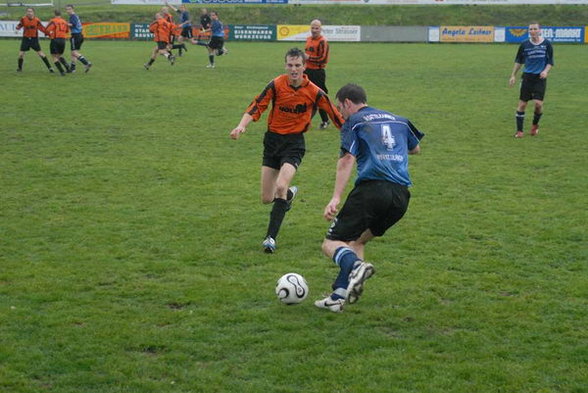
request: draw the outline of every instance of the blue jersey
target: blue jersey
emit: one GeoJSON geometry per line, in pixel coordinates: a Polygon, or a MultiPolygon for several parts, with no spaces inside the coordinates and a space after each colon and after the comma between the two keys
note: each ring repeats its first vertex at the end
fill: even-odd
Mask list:
{"type": "Polygon", "coordinates": [[[221,21],[217,20],[213,20],[211,25],[212,35],[214,37],[224,37],[224,27],[221,21]]]}
{"type": "Polygon", "coordinates": [[[544,39],[540,44],[535,44],[528,40],[524,41],[519,47],[515,60],[516,63],[520,64],[524,64],[524,73],[539,74],[545,69],[547,64],[554,65],[553,56],[553,48],[550,42],[544,39]]]}
{"type": "Polygon", "coordinates": [[[70,30],[72,34],[77,34],[82,33],[83,28],[82,25],[80,18],[76,14],[72,14],[69,18],[69,24],[71,25],[70,30]]]}
{"type": "Polygon", "coordinates": [[[347,119],[341,130],[341,146],[342,154],[349,153],[356,157],[358,176],[355,183],[356,185],[365,180],[384,180],[407,186],[411,185],[408,169],[408,152],[417,147],[421,138],[424,136],[408,119],[394,115],[388,112],[369,107],[364,107],[347,119]]]}
{"type": "MultiPolygon", "coordinates": [[[[190,20],[190,15],[188,11],[187,10],[183,11],[179,11],[178,9],[178,13],[180,14],[180,22],[182,23],[189,22],[190,20]]],[[[182,26],[184,28],[188,28],[192,26],[191,23],[187,23],[182,26]]]]}

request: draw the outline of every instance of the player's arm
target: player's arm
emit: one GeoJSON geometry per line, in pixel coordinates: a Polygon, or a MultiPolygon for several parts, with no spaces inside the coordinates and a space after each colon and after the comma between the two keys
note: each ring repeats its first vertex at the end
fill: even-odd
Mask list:
{"type": "Polygon", "coordinates": [[[249,113],[245,112],[242,117],[241,120],[237,126],[231,131],[230,136],[233,139],[238,139],[241,134],[245,132],[248,125],[253,121],[253,117],[249,113]]]}
{"type": "Polygon", "coordinates": [[[15,30],[17,31],[21,29],[22,27],[23,29],[24,23],[23,25],[23,20],[22,17],[17,25],[16,24],[15,30]]]}
{"type": "Polygon", "coordinates": [[[173,10],[173,11],[178,12],[178,9],[171,4],[169,4],[166,0],[165,5],[167,6],[173,10]]]}
{"type": "Polygon", "coordinates": [[[328,43],[326,40],[322,40],[318,43],[317,47],[316,56],[308,56],[308,57],[307,61],[311,61],[312,63],[321,65],[325,63],[328,56],[329,46],[328,48],[328,43]]]}
{"type": "MultiPolygon", "coordinates": [[[[47,29],[41,22],[42,21],[38,21],[37,26],[37,30],[40,31],[45,34],[48,34],[48,30],[47,29]]],[[[52,22],[48,23],[51,24],[51,23],[52,22]]]]}
{"type": "Polygon", "coordinates": [[[338,110],[333,105],[326,94],[322,91],[319,93],[319,97],[317,103],[320,109],[324,110],[332,121],[335,126],[339,129],[343,126],[344,120],[342,116],[338,110]]]}
{"type": "Polygon", "coordinates": [[[516,75],[523,65],[523,64],[515,62],[513,68],[510,79],[509,80],[509,85],[510,87],[514,86],[514,85],[516,81],[516,75]]]}
{"type": "Polygon", "coordinates": [[[543,79],[547,78],[547,76],[549,72],[553,66],[553,47],[550,45],[548,45],[547,52],[546,66],[542,72],[540,74],[540,78],[543,79]]]}
{"type": "Polygon", "coordinates": [[[336,179],[333,194],[331,199],[324,209],[324,213],[323,215],[326,220],[332,220],[336,215],[338,211],[338,206],[351,176],[356,160],[355,156],[348,152],[346,152],[338,159],[337,166],[336,179]]]}

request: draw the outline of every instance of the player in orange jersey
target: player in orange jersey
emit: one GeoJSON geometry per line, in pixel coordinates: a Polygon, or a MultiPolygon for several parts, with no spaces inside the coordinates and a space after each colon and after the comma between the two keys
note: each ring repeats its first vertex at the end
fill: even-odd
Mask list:
{"type": "MultiPolygon", "coordinates": [[[[311,22],[310,27],[311,35],[306,39],[305,53],[307,57],[307,64],[305,72],[308,76],[310,80],[326,93],[328,93],[326,85],[326,68],[329,58],[329,45],[327,40],[322,34],[322,24],[320,20],[316,19],[311,22]]],[[[319,114],[321,119],[320,129],[325,129],[328,125],[328,116],[323,110],[319,110],[319,114]]]]}
{"type": "Polygon", "coordinates": [[[45,64],[50,72],[54,72],[45,54],[41,50],[38,38],[38,31],[45,33],[45,28],[42,24],[39,18],[35,17],[35,13],[33,8],[27,8],[25,16],[22,17],[16,27],[17,31],[23,28],[23,37],[21,43],[18,59],[18,65],[17,72],[22,72],[22,69],[24,61],[24,54],[31,49],[35,50],[36,52],[45,64]]]}
{"type": "Polygon", "coordinates": [[[154,35],[154,40],[158,45],[153,49],[151,57],[148,63],[144,64],[145,69],[149,70],[151,65],[153,64],[158,54],[167,58],[171,65],[173,65],[175,61],[175,57],[171,53],[168,48],[171,32],[173,29],[173,24],[169,23],[164,17],[162,13],[155,14],[156,20],[150,24],[149,29],[154,35]]]}
{"type": "Polygon", "coordinates": [[[294,47],[285,54],[285,74],[273,79],[248,107],[240,122],[230,133],[231,139],[238,139],[245,131],[250,122],[259,120],[262,114],[268,107],[271,101],[272,105],[268,119],[268,128],[264,138],[264,149],[261,173],[261,199],[264,204],[273,203],[266,237],[262,244],[265,252],[272,253],[276,250],[276,237],[286,213],[290,209],[298,188],[290,185],[305,153],[305,145],[304,134],[310,127],[312,116],[318,108],[324,109],[337,128],[341,127],[344,121],[338,110],[334,107],[326,94],[308,79],[304,73],[305,65],[305,56],[303,51],[294,47]]]}
{"type": "Polygon", "coordinates": [[[69,31],[68,23],[61,17],[61,12],[55,9],[54,13],[55,17],[51,19],[46,28],[46,33],[51,40],[50,45],[50,52],[53,58],[54,64],[62,76],[65,76],[65,72],[71,72],[66,60],[62,57],[65,49],[67,34],[69,31]]]}

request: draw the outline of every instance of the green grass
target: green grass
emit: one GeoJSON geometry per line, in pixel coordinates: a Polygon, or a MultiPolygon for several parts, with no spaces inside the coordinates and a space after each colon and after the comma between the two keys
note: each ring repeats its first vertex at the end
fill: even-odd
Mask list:
{"type": "MultiPolygon", "coordinates": [[[[324,24],[341,25],[394,25],[398,26],[457,25],[485,25],[510,26],[528,25],[529,21],[538,20],[544,25],[561,26],[584,26],[588,17],[588,5],[526,5],[446,6],[430,5],[426,6],[414,5],[391,6],[381,5],[306,5],[302,6],[286,5],[244,5],[208,5],[208,8],[218,10],[224,24],[308,24],[312,19],[320,18],[324,24]]],[[[113,5],[107,0],[82,0],[74,2],[78,13],[84,22],[147,22],[153,19],[153,14],[159,10],[161,6],[113,5]]],[[[24,14],[24,7],[10,7],[0,6],[0,19],[9,20],[16,20],[24,14]]],[[[45,21],[52,17],[53,7],[37,7],[37,15],[45,21]]],[[[198,10],[203,5],[195,4],[187,6],[195,19],[198,14],[198,10]]],[[[54,0],[55,7],[62,8],[70,1],[54,0]]]]}
{"type": "Polygon", "coordinates": [[[368,245],[366,256],[378,269],[360,302],[337,315],[314,308],[312,301],[328,290],[337,269],[319,251],[328,224],[320,215],[332,192],[339,140],[337,132],[312,130],[307,135],[308,153],[295,179],[301,193],[280,232],[278,254],[267,256],[260,248],[270,210],[259,202],[259,166],[266,115],[237,142],[227,137],[251,99],[283,69],[282,56],[291,43],[230,43],[231,55],[218,59],[218,69],[207,71],[204,50],[194,46],[173,68],[160,58],[149,72],[142,69],[152,43],[88,41],[82,51],[95,65],[91,72],[60,77],[49,74],[34,53],[27,54],[24,74],[15,73],[18,40],[0,40],[1,103],[0,126],[0,391],[13,393],[174,392],[587,392],[588,293],[586,232],[587,142],[585,111],[588,101],[584,66],[588,61],[584,46],[556,45],[556,65],[549,78],[545,112],[539,137],[512,138],[518,90],[506,87],[516,48],[508,45],[333,44],[327,82],[332,94],[350,80],[366,87],[370,104],[406,116],[426,133],[420,156],[411,157],[412,199],[408,215],[382,238],[368,245]],[[282,306],[272,293],[276,278],[291,270],[305,275],[312,293],[302,305],[282,306]]]}

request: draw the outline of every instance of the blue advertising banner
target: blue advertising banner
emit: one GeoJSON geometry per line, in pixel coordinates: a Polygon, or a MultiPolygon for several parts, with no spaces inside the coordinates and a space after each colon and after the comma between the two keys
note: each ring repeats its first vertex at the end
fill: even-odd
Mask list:
{"type": "Polygon", "coordinates": [[[131,25],[130,34],[130,38],[136,40],[153,40],[153,35],[149,30],[149,24],[147,23],[132,23],[131,25]]]}
{"type": "Polygon", "coordinates": [[[288,4],[288,0],[182,0],[182,3],[193,4],[288,4]]]}
{"type": "MultiPolygon", "coordinates": [[[[585,27],[564,27],[542,26],[542,36],[552,42],[557,43],[584,43],[585,27]]],[[[528,38],[528,26],[516,26],[514,27],[510,26],[505,28],[505,41],[509,43],[518,43],[522,42],[528,38]]]]}

